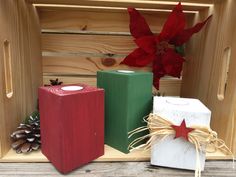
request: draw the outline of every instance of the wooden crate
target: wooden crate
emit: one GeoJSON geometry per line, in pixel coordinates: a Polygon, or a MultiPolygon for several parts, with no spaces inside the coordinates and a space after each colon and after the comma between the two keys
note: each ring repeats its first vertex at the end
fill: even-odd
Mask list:
{"type": "MultiPolygon", "coordinates": [[[[140,0],[16,0],[0,0],[0,40],[2,47],[0,55],[0,161],[7,162],[46,162],[46,158],[39,151],[28,155],[18,155],[10,149],[10,134],[24,118],[28,114],[34,110],[37,100],[37,88],[44,83],[48,83],[50,78],[58,78],[65,83],[84,83],[96,86],[96,71],[101,70],[121,69],[150,70],[150,67],[140,68],[132,68],[125,66],[120,66],[119,62],[136,47],[129,32],[129,18],[126,11],[126,7],[137,7],[146,18],[152,30],[156,33],[160,31],[169,13],[177,2],[173,0],[166,1],[140,0]]],[[[227,145],[236,153],[236,123],[236,71],[236,28],[235,23],[236,15],[233,11],[236,7],[236,0],[182,0],[183,7],[187,18],[187,25],[191,26],[197,22],[206,18],[209,14],[213,14],[213,18],[201,32],[193,37],[186,45],[186,62],[184,66],[182,79],[166,77],[161,80],[160,92],[166,95],[199,98],[213,111],[211,124],[212,128],[218,132],[220,138],[224,139],[227,145]]],[[[150,152],[136,152],[126,155],[106,146],[106,154],[97,160],[104,161],[127,161],[148,160],[150,152]]],[[[208,159],[222,159],[231,158],[230,156],[221,152],[206,155],[208,159]]]]}

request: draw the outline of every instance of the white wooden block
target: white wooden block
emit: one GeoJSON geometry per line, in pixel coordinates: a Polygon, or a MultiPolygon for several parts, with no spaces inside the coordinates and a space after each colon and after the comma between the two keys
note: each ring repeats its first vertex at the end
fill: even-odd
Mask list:
{"type": "MultiPolygon", "coordinates": [[[[180,98],[168,97],[154,97],[153,109],[153,113],[158,115],[172,122],[176,125],[180,125],[184,118],[187,126],[188,127],[196,125],[201,126],[205,126],[210,127],[210,123],[211,111],[203,104],[199,100],[195,99],[180,98]]],[[[174,139],[174,136],[169,136],[165,139],[160,141],[157,139],[154,143],[151,148],[151,164],[159,166],[169,167],[182,169],[195,170],[196,164],[196,153],[195,146],[191,143],[182,138],[178,138],[174,139]]],[[[205,153],[200,152],[200,162],[202,171],[204,170],[205,160],[205,153]]]]}

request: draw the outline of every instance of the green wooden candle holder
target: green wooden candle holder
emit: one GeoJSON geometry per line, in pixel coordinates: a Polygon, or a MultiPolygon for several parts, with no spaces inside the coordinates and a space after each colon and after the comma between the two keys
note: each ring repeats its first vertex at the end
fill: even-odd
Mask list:
{"type": "Polygon", "coordinates": [[[152,108],[152,85],[153,77],[152,73],[148,72],[141,72],[133,71],[120,70],[116,71],[99,71],[97,74],[97,86],[105,90],[105,143],[110,146],[119,150],[125,153],[129,153],[128,147],[129,143],[137,137],[128,138],[128,132],[138,127],[145,125],[145,122],[143,121],[143,117],[149,114],[152,108]]]}

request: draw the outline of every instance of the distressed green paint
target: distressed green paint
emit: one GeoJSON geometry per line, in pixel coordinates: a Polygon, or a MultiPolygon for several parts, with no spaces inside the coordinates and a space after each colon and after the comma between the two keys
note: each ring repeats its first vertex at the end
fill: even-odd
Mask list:
{"type": "Polygon", "coordinates": [[[142,134],[135,136],[131,138],[128,138],[128,132],[138,127],[145,125],[143,121],[143,117],[149,114],[152,108],[152,85],[153,77],[151,72],[147,72],[122,73],[115,71],[99,71],[97,74],[97,86],[105,90],[105,143],[110,146],[119,150],[125,153],[129,153],[128,148],[129,143],[137,137],[142,135],[142,134]]]}

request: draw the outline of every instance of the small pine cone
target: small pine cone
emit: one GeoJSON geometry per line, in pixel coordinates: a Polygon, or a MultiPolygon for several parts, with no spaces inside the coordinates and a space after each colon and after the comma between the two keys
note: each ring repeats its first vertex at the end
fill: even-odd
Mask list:
{"type": "Polygon", "coordinates": [[[50,85],[43,85],[46,86],[53,86],[60,85],[64,82],[59,82],[58,78],[54,79],[56,80],[51,79],[50,81],[50,85]]]}
{"type": "Polygon", "coordinates": [[[39,149],[41,144],[40,137],[40,126],[39,117],[37,116],[34,117],[30,116],[28,121],[29,122],[20,124],[16,131],[14,131],[11,135],[11,137],[13,141],[12,145],[11,145],[14,150],[16,150],[17,153],[25,153],[30,152],[34,150],[38,150],[39,149]]]}

